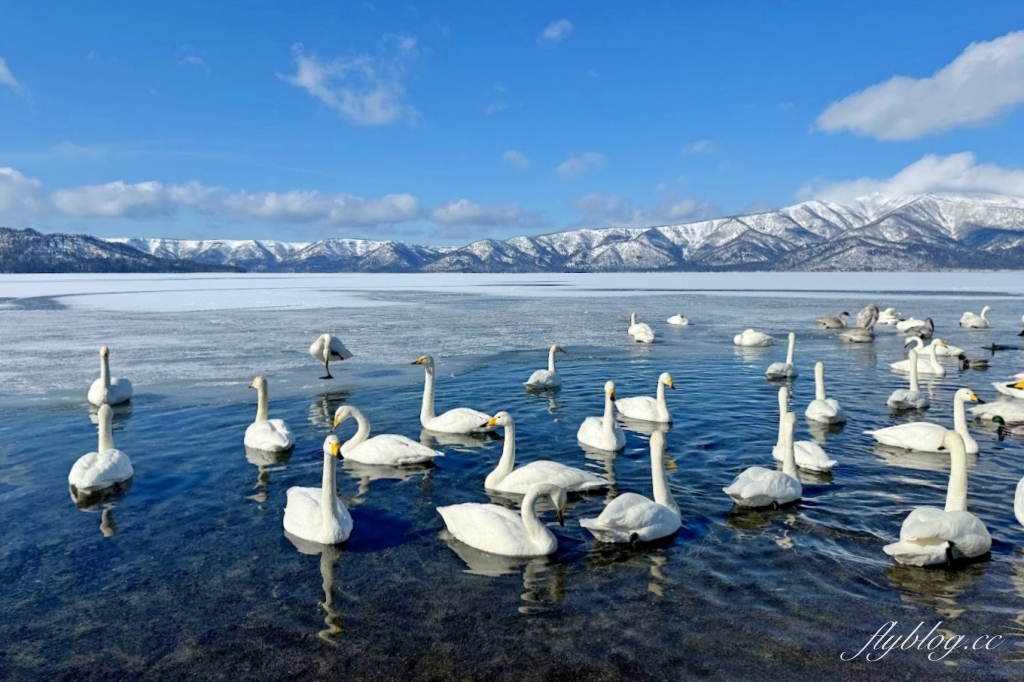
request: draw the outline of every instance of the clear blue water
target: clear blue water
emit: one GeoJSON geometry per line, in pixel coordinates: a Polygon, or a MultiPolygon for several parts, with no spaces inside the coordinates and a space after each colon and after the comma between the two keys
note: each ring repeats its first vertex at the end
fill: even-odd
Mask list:
{"type": "MultiPolygon", "coordinates": [[[[44,364],[31,350],[56,322],[67,329],[70,348],[18,390],[5,394],[0,429],[0,502],[4,531],[0,557],[0,679],[503,679],[858,678],[875,673],[906,680],[926,674],[1019,678],[1024,672],[1024,531],[1012,517],[1013,489],[1024,472],[1024,440],[998,441],[991,425],[971,424],[982,453],[971,461],[969,505],[993,533],[993,552],[985,561],[932,570],[896,566],[882,551],[912,507],[943,504],[949,457],[915,457],[878,449],[862,431],[920,417],[951,425],[952,393],[962,385],[993,399],[991,382],[1024,369],[1021,351],[998,352],[988,372],[955,370],[932,385],[932,409],[923,415],[890,416],[884,399],[906,381],[887,367],[902,356],[902,335],[883,329],[873,346],[847,347],[812,325],[814,315],[857,309],[868,300],[694,296],[536,300],[412,295],[381,309],[96,315],[62,309],[5,311],[0,340],[8,350],[2,372],[16,375],[20,361],[44,364]],[[435,506],[488,499],[481,482],[500,456],[501,440],[437,445],[446,453],[434,468],[406,471],[339,470],[340,493],[352,511],[356,529],[347,545],[324,550],[285,538],[281,521],[288,486],[320,484],[321,446],[337,404],[355,404],[372,420],[374,430],[418,438],[422,369],[406,364],[425,351],[439,356],[437,406],[510,411],[517,420],[518,462],[549,458],[615,475],[614,491],[571,498],[564,528],[543,513],[561,543],[556,556],[524,562],[490,561],[447,541],[435,506]],[[676,421],[667,435],[671,487],[685,520],[677,536],[652,547],[602,547],[577,525],[619,491],[651,491],[647,434],[629,430],[626,450],[611,459],[586,454],[574,439],[581,420],[602,411],[602,383],[613,378],[620,396],[651,394],[660,371],[671,371],[678,389],[667,396],[676,421]],[[838,464],[831,475],[805,479],[804,500],[781,510],[736,512],[720,489],[748,465],[769,465],[777,428],[777,385],[764,381],[764,368],[785,355],[785,344],[762,350],[735,349],[730,337],[747,326],[799,334],[792,408],[799,413],[798,438],[820,438],[838,464]],[[116,415],[115,444],[131,456],[137,473],[129,490],[95,509],[76,509],[65,479],[74,459],[96,446],[85,395],[99,342],[111,344],[114,369],[139,383],[131,408],[116,415]],[[857,652],[883,622],[942,624],[946,633],[1005,636],[996,651],[959,651],[937,664],[920,652],[893,652],[880,663],[841,662],[840,652],[857,652]],[[256,409],[254,392],[245,388],[265,357],[271,369],[271,415],[288,421],[298,442],[290,458],[274,463],[247,456],[241,438],[256,409]],[[813,432],[801,415],[813,392],[813,362],[825,361],[828,391],[842,402],[851,420],[844,428],[813,432]],[[320,368],[304,353],[315,329],[339,329],[358,361],[337,368],[335,382],[319,382],[320,368]],[[557,340],[570,351],[558,364],[566,386],[554,395],[525,393],[521,381],[546,363],[546,346],[557,340]],[[636,309],[659,333],[654,347],[633,346],[624,332],[629,311],[636,309]],[[661,321],[682,310],[694,325],[676,330],[661,321]]],[[[1015,315],[992,330],[969,332],[955,327],[961,312],[984,304],[970,297],[929,299],[894,294],[882,302],[937,321],[938,335],[980,357],[982,344],[1023,343],[1015,315]]],[[[1005,299],[997,307],[1021,309],[1020,300],[1005,299]]]]}

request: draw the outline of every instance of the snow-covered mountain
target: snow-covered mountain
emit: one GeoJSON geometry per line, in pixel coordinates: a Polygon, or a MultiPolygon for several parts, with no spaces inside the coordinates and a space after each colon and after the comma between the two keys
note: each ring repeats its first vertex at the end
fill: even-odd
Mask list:
{"type": "Polygon", "coordinates": [[[863,270],[1024,269],[1024,199],[983,195],[929,194],[895,198],[874,195],[858,199],[847,205],[815,200],[780,209],[679,225],[642,228],[585,229],[504,240],[485,239],[460,247],[426,247],[391,241],[329,239],[312,243],[257,241],[138,239],[112,239],[158,257],[187,259],[202,263],[233,266],[255,271],[298,272],[499,272],[681,270],[863,270]]]}

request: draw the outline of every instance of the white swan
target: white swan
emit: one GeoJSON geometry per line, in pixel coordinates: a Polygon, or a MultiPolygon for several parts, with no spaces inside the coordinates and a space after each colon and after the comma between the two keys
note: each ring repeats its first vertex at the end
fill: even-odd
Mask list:
{"type": "Polygon", "coordinates": [[[292,487],[287,490],[287,501],[284,513],[283,525],[287,532],[299,538],[320,544],[331,545],[345,542],[349,537],[353,528],[353,521],[347,509],[337,495],[336,488],[336,464],[341,452],[341,445],[336,435],[332,434],[325,439],[323,447],[324,458],[322,484],[321,488],[303,487],[292,487]]]}
{"type": "Polygon", "coordinates": [[[842,318],[849,317],[849,313],[843,310],[839,315],[831,316],[820,316],[815,319],[815,326],[822,329],[837,329],[846,327],[846,321],[842,318]]]}
{"type": "Polygon", "coordinates": [[[672,423],[672,418],[667,407],[665,396],[665,387],[674,389],[674,383],[669,373],[662,373],[659,377],[656,392],[656,397],[642,396],[619,399],[614,404],[621,415],[629,419],[661,423],[672,423]]]}
{"type": "Polygon", "coordinates": [[[440,433],[466,434],[489,430],[486,425],[491,416],[485,413],[468,408],[456,408],[435,416],[434,399],[435,366],[433,357],[425,354],[410,364],[425,366],[425,381],[420,420],[422,426],[426,429],[440,433]]]}
{"type": "Polygon", "coordinates": [[[577,492],[607,488],[609,484],[606,479],[591,473],[556,462],[548,460],[535,461],[515,469],[515,461],[516,449],[514,420],[508,412],[500,411],[487,423],[491,426],[501,426],[505,429],[502,455],[495,469],[485,478],[484,489],[500,492],[516,494],[526,494],[532,486],[541,483],[555,484],[568,492],[577,492]]]}
{"type": "MultiPolygon", "coordinates": [[[[922,452],[942,452],[944,447],[943,443],[947,429],[937,424],[926,422],[911,422],[876,430],[863,432],[882,444],[922,452]]],[[[977,454],[979,450],[978,445],[968,431],[965,412],[965,403],[969,401],[983,403],[970,389],[962,388],[957,390],[954,399],[954,430],[961,436],[968,454],[977,454]]]]}
{"type": "Polygon", "coordinates": [[[672,535],[681,527],[680,511],[671,493],[664,471],[664,434],[657,430],[651,435],[650,442],[653,500],[639,494],[630,492],[619,495],[606,505],[597,518],[580,520],[580,525],[592,533],[598,541],[612,543],[649,542],[672,535]]]}
{"type": "Polygon", "coordinates": [[[907,516],[901,527],[899,541],[885,546],[882,550],[902,564],[922,566],[946,563],[952,559],[954,550],[969,558],[981,556],[990,551],[992,539],[983,522],[967,510],[967,454],[963,440],[957,432],[945,431],[942,445],[950,451],[951,461],[945,509],[933,507],[917,507],[907,516]]]}
{"type": "Polygon", "coordinates": [[[936,357],[953,357],[958,358],[965,351],[961,348],[948,344],[941,339],[933,338],[926,347],[920,337],[908,337],[904,345],[915,344],[915,348],[919,354],[924,350],[930,347],[934,347],[936,357]]]}
{"type": "Polygon", "coordinates": [[[132,396],[133,390],[131,382],[125,378],[111,378],[109,370],[109,349],[105,346],[100,349],[101,364],[100,369],[100,377],[93,381],[88,392],[88,401],[95,406],[120,404],[129,400],[132,396]]]}
{"type": "Polygon", "coordinates": [[[556,519],[563,526],[566,501],[565,490],[554,484],[538,483],[528,490],[522,503],[520,515],[505,507],[493,504],[467,503],[436,507],[451,535],[465,544],[482,551],[505,556],[523,557],[548,555],[557,551],[558,543],[553,533],[541,523],[536,513],[535,504],[541,496],[548,496],[556,508],[556,519]]]}
{"type": "Polygon", "coordinates": [[[786,361],[783,363],[772,363],[766,371],[765,376],[769,379],[797,378],[798,374],[794,364],[795,338],[795,333],[790,332],[789,335],[789,342],[786,361]]]}
{"type": "Polygon", "coordinates": [[[676,314],[667,319],[667,323],[671,325],[681,326],[685,326],[689,325],[689,321],[684,315],[680,314],[676,314]]]}
{"type": "Polygon", "coordinates": [[[1024,526],[1024,477],[1018,483],[1015,490],[1014,503],[1014,512],[1018,523],[1024,526]]]}
{"type": "Polygon", "coordinates": [[[1015,400],[1007,400],[1003,399],[975,406],[969,409],[974,418],[994,420],[995,417],[1001,417],[1005,423],[1012,424],[1019,424],[1024,423],[1024,402],[1015,400]]]}
{"type": "Polygon", "coordinates": [[[912,317],[896,322],[897,331],[906,332],[918,328],[922,328],[927,326],[926,321],[912,317]]]}
{"type": "Polygon", "coordinates": [[[899,314],[896,308],[890,307],[879,313],[878,324],[885,325],[895,325],[901,321],[899,314]]]}
{"type": "Polygon", "coordinates": [[[985,315],[993,309],[989,306],[984,306],[980,315],[975,314],[971,312],[964,312],[958,324],[962,327],[980,329],[990,327],[990,322],[985,315]]]}
{"type": "Polygon", "coordinates": [[[858,314],[856,320],[856,327],[864,329],[871,329],[877,322],[880,315],[879,308],[874,304],[869,304],[862,309],[858,314]]]}
{"type": "Polygon", "coordinates": [[[244,438],[244,445],[248,448],[270,453],[279,453],[291,449],[294,445],[294,438],[287,424],[282,419],[268,419],[268,396],[266,379],[262,376],[256,376],[249,386],[258,391],[258,407],[255,421],[247,427],[244,438]]]}
{"type": "Polygon", "coordinates": [[[537,370],[531,374],[528,380],[524,385],[530,389],[556,388],[561,387],[562,383],[561,377],[556,373],[555,364],[555,352],[567,353],[558,345],[552,345],[549,350],[548,365],[547,370],[537,370]]]}
{"type": "MultiPolygon", "coordinates": [[[[946,370],[938,361],[936,357],[936,352],[938,348],[945,344],[939,339],[937,344],[934,344],[924,347],[918,339],[918,350],[924,350],[924,356],[918,355],[916,359],[917,371],[919,375],[924,375],[942,377],[946,376],[946,370]]],[[[910,359],[896,362],[890,364],[891,369],[900,372],[909,373],[910,367],[910,359]]],[[[904,346],[912,344],[916,339],[912,337],[905,342],[904,346]]]]}
{"type": "Polygon", "coordinates": [[[932,318],[928,317],[923,322],[923,324],[914,326],[908,329],[904,332],[908,337],[930,338],[934,335],[935,327],[932,318]]]}
{"type": "Polygon", "coordinates": [[[1024,399],[1024,380],[1019,380],[1014,382],[995,382],[991,385],[1000,393],[1013,398],[1024,399]]]}
{"type": "Polygon", "coordinates": [[[744,347],[766,347],[774,344],[776,339],[768,334],[751,329],[748,329],[733,337],[734,345],[744,347]]]}
{"type": "Polygon", "coordinates": [[[824,386],[824,365],[820,361],[815,364],[815,382],[816,398],[806,407],[805,416],[808,420],[829,424],[837,424],[846,422],[845,413],[838,401],[833,398],[827,398],[824,386]]]}
{"type": "Polygon", "coordinates": [[[784,458],[782,471],[754,466],[745,470],[735,478],[732,484],[722,490],[733,500],[735,505],[743,507],[757,507],[778,506],[799,500],[802,496],[802,485],[798,478],[793,442],[793,430],[796,420],[796,413],[788,412],[783,417],[783,448],[784,458]]]}
{"type": "Polygon", "coordinates": [[[352,353],[346,348],[340,339],[329,334],[325,333],[316,339],[309,349],[310,354],[316,359],[324,363],[326,375],[320,379],[333,379],[329,369],[329,362],[333,359],[342,361],[353,357],[352,353]]]}
{"type": "Polygon", "coordinates": [[[912,348],[909,352],[909,389],[896,389],[887,400],[887,405],[894,410],[922,410],[930,407],[930,401],[926,393],[920,390],[918,379],[918,358],[917,351],[912,348]]]}
{"type": "Polygon", "coordinates": [[[615,386],[611,380],[605,383],[605,408],[603,417],[587,417],[581,425],[577,433],[577,439],[582,444],[600,450],[615,452],[625,447],[625,435],[614,419],[614,406],[615,386]]]}
{"type": "Polygon", "coordinates": [[[638,323],[636,319],[636,312],[631,313],[631,323],[628,332],[635,342],[649,344],[654,342],[655,338],[654,333],[651,327],[645,323],[638,323]]]}
{"type": "Polygon", "coordinates": [[[354,418],[359,426],[352,438],[345,442],[341,449],[341,454],[345,460],[370,465],[395,466],[405,466],[427,463],[444,454],[401,435],[391,434],[379,434],[369,438],[371,427],[369,420],[355,406],[343,405],[338,407],[334,415],[333,428],[337,427],[350,418],[354,418]]]}
{"type": "MultiPolygon", "coordinates": [[[[793,442],[795,460],[797,467],[806,471],[829,472],[838,463],[831,459],[819,444],[811,441],[797,441],[793,442]]],[[[785,452],[784,440],[785,436],[785,428],[784,417],[788,412],[789,388],[784,386],[779,389],[778,397],[780,414],[778,435],[777,442],[772,451],[773,460],[784,462],[785,452]]]]}
{"type": "Polygon", "coordinates": [[[79,458],[72,467],[68,479],[69,485],[73,487],[73,496],[87,496],[95,492],[123,483],[133,477],[133,468],[129,457],[115,447],[112,435],[112,412],[109,405],[102,405],[98,412],[98,444],[97,451],[88,453],[79,458]]]}

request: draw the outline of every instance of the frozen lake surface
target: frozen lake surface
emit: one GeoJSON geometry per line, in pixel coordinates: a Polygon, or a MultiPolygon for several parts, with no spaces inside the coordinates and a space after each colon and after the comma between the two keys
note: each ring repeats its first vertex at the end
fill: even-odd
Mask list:
{"type": "Polygon", "coordinates": [[[0,679],[208,679],[228,670],[232,679],[684,679],[690,676],[801,679],[960,675],[965,680],[1024,676],[1024,531],[1012,516],[1013,489],[1023,473],[1024,439],[998,441],[992,424],[971,423],[982,454],[971,459],[969,504],[995,540],[988,560],[952,568],[920,569],[896,566],[882,551],[913,506],[943,504],[949,458],[881,449],[862,431],[920,418],[951,425],[952,392],[964,385],[993,400],[992,382],[1024,370],[1024,353],[981,351],[988,343],[1023,345],[1024,279],[1018,273],[802,274],[492,275],[0,276],[0,410],[0,499],[5,531],[0,553],[0,679]],[[489,562],[444,539],[436,505],[488,500],[481,483],[500,455],[501,441],[436,444],[446,455],[431,469],[381,472],[346,466],[339,470],[340,494],[351,509],[356,527],[348,544],[311,555],[284,536],[281,523],[286,488],[320,481],[320,448],[338,404],[354,404],[370,417],[374,431],[427,439],[418,422],[423,373],[409,363],[424,352],[438,357],[438,406],[510,411],[517,419],[518,462],[548,457],[615,477],[613,493],[571,497],[564,528],[544,513],[561,546],[553,557],[525,562],[489,562]],[[585,453],[574,438],[581,420],[602,410],[602,383],[613,378],[620,396],[651,394],[660,372],[671,372],[679,389],[668,395],[675,421],[667,436],[671,486],[684,518],[679,535],[651,547],[611,548],[597,544],[577,520],[597,515],[610,496],[628,491],[651,495],[647,432],[627,431],[627,449],[614,458],[585,453]],[[799,416],[797,439],[817,439],[839,463],[830,476],[806,477],[803,502],[778,511],[737,512],[720,489],[748,465],[770,466],[777,425],[777,389],[762,373],[786,348],[736,349],[730,338],[745,327],[798,336],[792,406],[799,416]],[[831,332],[813,329],[814,316],[856,310],[870,302],[936,321],[937,336],[993,363],[989,371],[956,371],[926,384],[933,400],[929,412],[893,417],[884,402],[905,380],[887,367],[903,356],[902,335],[882,327],[873,345],[844,348],[831,332]],[[85,396],[103,344],[110,346],[112,373],[132,378],[137,394],[115,418],[115,444],[131,456],[137,472],[130,490],[102,507],[80,512],[67,496],[67,473],[74,460],[97,445],[85,396]],[[958,651],[936,664],[920,651],[895,651],[878,663],[840,662],[840,652],[857,652],[879,627],[891,620],[940,626],[945,633],[1005,636],[995,651],[958,651]],[[252,462],[240,441],[256,407],[249,381],[259,372],[269,378],[272,415],[289,421],[298,443],[290,459],[252,462]],[[817,359],[826,362],[829,393],[842,402],[851,421],[842,429],[818,430],[803,420],[817,359]],[[556,341],[570,351],[558,365],[566,386],[556,394],[527,394],[521,384],[556,341]],[[332,368],[337,379],[327,382],[306,348],[324,330],[339,335],[356,356],[332,368]],[[633,345],[625,332],[631,310],[655,328],[658,344],[633,345]],[[959,329],[960,313],[993,305],[990,330],[959,329]],[[663,320],[681,311],[692,326],[672,329],[663,320]]]}

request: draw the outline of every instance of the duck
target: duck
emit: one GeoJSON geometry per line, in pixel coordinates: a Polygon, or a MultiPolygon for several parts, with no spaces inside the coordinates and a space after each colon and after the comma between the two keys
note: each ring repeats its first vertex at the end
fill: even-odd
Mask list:
{"type": "Polygon", "coordinates": [[[624,398],[615,401],[615,405],[619,413],[625,418],[643,421],[661,423],[672,423],[672,418],[667,406],[665,395],[665,387],[675,389],[672,377],[666,372],[659,376],[656,392],[656,397],[643,396],[624,398]]]}
{"type": "Polygon", "coordinates": [[[989,360],[985,359],[970,359],[964,354],[960,354],[958,357],[960,370],[977,369],[987,369],[989,366],[989,360]]]}
{"type": "Polygon", "coordinates": [[[257,390],[258,400],[256,419],[246,430],[244,438],[244,445],[250,449],[268,453],[280,453],[290,450],[294,445],[294,437],[288,425],[282,419],[268,419],[268,401],[267,380],[262,376],[256,376],[249,386],[257,390]]]}
{"type": "Polygon", "coordinates": [[[94,406],[115,405],[129,401],[133,393],[132,383],[127,378],[111,378],[109,368],[109,349],[104,345],[100,350],[100,377],[93,381],[88,392],[88,402],[94,406]]]}
{"type": "Polygon", "coordinates": [[[993,423],[997,424],[997,432],[998,440],[1003,441],[1007,435],[1020,436],[1024,436],[1024,424],[1020,424],[1011,426],[1007,425],[1006,421],[1001,416],[997,415],[992,418],[993,423]]]}
{"type": "Polygon", "coordinates": [[[788,336],[789,346],[788,344],[787,358],[784,363],[774,363],[769,366],[766,372],[766,376],[769,380],[791,378],[795,378],[799,375],[794,364],[795,338],[795,333],[790,332],[788,336]]]}
{"type": "Polygon", "coordinates": [[[958,431],[944,431],[941,447],[949,450],[951,461],[945,508],[927,507],[916,507],[905,519],[900,530],[899,541],[885,546],[882,550],[899,563],[916,566],[924,566],[948,563],[954,558],[954,552],[969,558],[979,557],[989,552],[992,542],[989,532],[982,521],[967,510],[967,491],[968,487],[967,452],[964,441],[958,431]]]}
{"type": "Polygon", "coordinates": [[[846,321],[842,318],[849,317],[849,313],[843,310],[839,315],[833,316],[820,316],[815,319],[815,327],[822,329],[838,329],[846,327],[846,321]]]}
{"type": "Polygon", "coordinates": [[[924,410],[930,406],[930,401],[926,393],[922,392],[919,387],[918,376],[918,355],[916,350],[912,348],[909,352],[909,389],[897,389],[888,397],[887,404],[893,411],[912,410],[924,410]]]}
{"type": "Polygon", "coordinates": [[[324,545],[336,545],[347,541],[353,529],[353,520],[348,510],[336,494],[336,464],[341,455],[342,446],[337,436],[332,433],[326,437],[323,446],[324,458],[322,484],[320,488],[292,486],[286,492],[287,499],[283,520],[284,530],[297,538],[324,545]]]}
{"type": "Polygon", "coordinates": [[[776,342],[775,338],[765,333],[757,331],[753,329],[748,329],[734,336],[733,342],[735,346],[748,347],[764,347],[772,345],[776,342]]]}
{"type": "Polygon", "coordinates": [[[353,462],[361,464],[398,467],[425,464],[444,454],[403,436],[395,434],[379,434],[370,438],[371,425],[369,420],[357,407],[350,405],[341,405],[334,413],[333,428],[337,429],[340,425],[349,419],[355,419],[357,423],[357,430],[353,437],[344,443],[341,449],[341,455],[346,462],[353,462]]]}
{"type": "MultiPolygon", "coordinates": [[[[795,460],[797,467],[806,471],[829,472],[838,463],[830,458],[821,446],[814,442],[805,440],[799,441],[793,441],[795,460]]],[[[778,437],[777,442],[772,451],[773,460],[783,462],[785,454],[784,440],[785,436],[785,424],[783,418],[788,411],[789,389],[784,385],[779,391],[778,397],[780,414],[778,437]]]]}
{"type": "Polygon", "coordinates": [[[484,488],[489,491],[524,495],[537,483],[552,483],[562,488],[567,492],[581,492],[606,488],[610,485],[606,479],[586,471],[549,460],[534,461],[515,469],[516,446],[514,418],[506,411],[500,411],[490,419],[489,426],[499,426],[504,428],[504,440],[501,458],[495,468],[485,479],[484,488]]]}
{"type": "Polygon", "coordinates": [[[896,308],[889,307],[879,313],[878,324],[886,325],[888,326],[895,325],[899,322],[902,321],[896,308]]]}
{"type": "MultiPolygon", "coordinates": [[[[924,375],[942,377],[946,376],[946,370],[938,361],[936,357],[936,352],[938,348],[945,344],[939,339],[937,344],[932,344],[926,347],[918,340],[918,351],[923,349],[925,352],[924,357],[915,353],[917,371],[919,375],[924,375]]],[[[889,364],[890,368],[899,372],[908,373],[910,368],[910,360],[903,360],[889,364]]],[[[915,339],[908,339],[904,345],[906,346],[913,343],[915,339]]]]}
{"type": "Polygon", "coordinates": [[[991,385],[1000,393],[1013,398],[1024,399],[1024,374],[1014,376],[1015,381],[1009,382],[995,382],[991,385]]]}
{"type": "Polygon", "coordinates": [[[655,337],[654,333],[651,327],[645,323],[638,323],[635,311],[631,316],[631,323],[628,332],[635,342],[649,344],[654,343],[655,337]]]}
{"type": "Polygon", "coordinates": [[[826,398],[824,383],[824,362],[818,361],[815,365],[815,384],[816,398],[806,407],[805,416],[808,420],[828,424],[840,424],[846,422],[846,415],[838,401],[833,398],[826,398]]]}
{"type": "Polygon", "coordinates": [[[802,496],[802,485],[798,477],[793,442],[793,431],[796,420],[796,413],[788,412],[782,417],[783,453],[783,471],[756,466],[748,468],[739,474],[729,486],[722,489],[736,506],[753,508],[766,507],[777,507],[800,500],[802,496]]]}
{"type": "Polygon", "coordinates": [[[562,386],[562,381],[555,368],[555,356],[556,352],[567,354],[565,350],[556,344],[551,346],[549,350],[548,361],[548,368],[534,371],[525,384],[526,388],[535,390],[539,389],[558,388],[562,386]]]}
{"type": "Polygon", "coordinates": [[[342,361],[353,357],[352,353],[345,347],[341,340],[330,334],[325,333],[318,337],[309,348],[309,353],[316,359],[324,363],[326,375],[320,379],[333,379],[329,369],[329,363],[333,358],[342,361]]]}
{"type": "Polygon", "coordinates": [[[434,399],[435,365],[433,357],[425,354],[410,364],[421,365],[425,368],[425,380],[420,419],[421,424],[425,429],[439,433],[461,434],[476,433],[491,430],[486,426],[492,415],[469,408],[456,408],[435,416],[434,399]]]}
{"type": "Polygon", "coordinates": [[[579,524],[591,533],[600,543],[626,543],[649,542],[670,536],[677,532],[681,526],[681,513],[671,493],[664,469],[664,434],[656,430],[650,437],[650,450],[653,500],[637,493],[627,492],[616,497],[606,505],[597,518],[581,519],[579,524]]]}
{"type": "Polygon", "coordinates": [[[990,327],[990,322],[985,315],[993,309],[987,305],[983,307],[980,316],[969,311],[964,313],[960,319],[959,326],[967,328],[982,329],[990,327]]]}
{"type": "MultiPolygon", "coordinates": [[[[864,432],[884,445],[922,452],[942,452],[944,447],[946,428],[934,423],[917,421],[864,432]]],[[[960,436],[968,454],[976,454],[980,451],[978,445],[968,430],[965,412],[965,402],[985,403],[974,392],[966,388],[959,388],[954,396],[954,429],[960,436]]]]}
{"type": "Polygon", "coordinates": [[[605,408],[603,417],[587,417],[578,429],[577,436],[578,442],[585,446],[600,450],[611,452],[616,452],[625,448],[625,435],[622,429],[614,420],[615,382],[609,381],[604,385],[605,397],[605,408]]]}
{"type": "Polygon", "coordinates": [[[494,504],[466,503],[436,507],[448,531],[454,538],[467,545],[481,551],[503,556],[520,557],[544,556],[556,553],[558,546],[557,538],[538,518],[535,507],[538,500],[544,497],[549,498],[556,510],[556,520],[563,526],[566,503],[566,493],[564,489],[552,483],[536,483],[526,492],[519,514],[505,507],[494,504]]]}
{"type": "Polygon", "coordinates": [[[109,405],[105,404],[100,406],[98,413],[98,443],[97,450],[81,456],[73,465],[68,477],[68,482],[74,498],[91,496],[96,493],[117,487],[132,478],[134,473],[132,463],[127,455],[115,447],[112,434],[112,411],[109,405]]]}
{"type": "Polygon", "coordinates": [[[681,326],[685,326],[689,325],[689,321],[683,314],[677,314],[672,316],[667,319],[667,323],[671,325],[681,326]]]}

